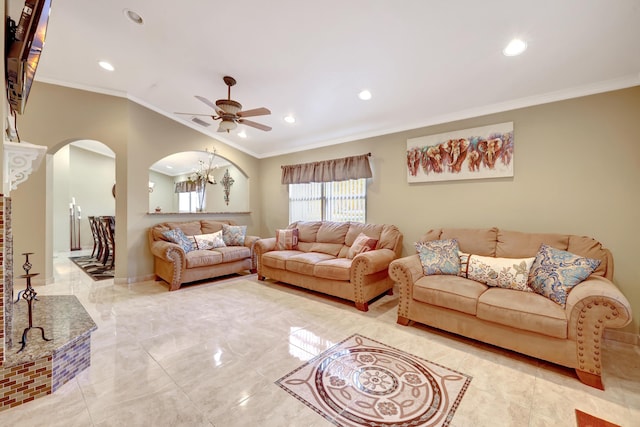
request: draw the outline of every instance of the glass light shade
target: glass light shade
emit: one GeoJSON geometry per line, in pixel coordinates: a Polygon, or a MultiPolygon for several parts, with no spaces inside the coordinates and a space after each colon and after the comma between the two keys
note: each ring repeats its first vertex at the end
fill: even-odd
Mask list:
{"type": "Polygon", "coordinates": [[[227,132],[236,128],[237,124],[233,121],[229,120],[222,120],[219,125],[219,131],[227,131],[227,132]]]}

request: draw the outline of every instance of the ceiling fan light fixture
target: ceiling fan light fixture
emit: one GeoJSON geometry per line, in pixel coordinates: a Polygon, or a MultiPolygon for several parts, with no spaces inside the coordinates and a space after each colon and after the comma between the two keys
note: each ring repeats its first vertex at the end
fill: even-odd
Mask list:
{"type": "Polygon", "coordinates": [[[235,115],[242,109],[242,105],[234,100],[226,99],[220,99],[216,101],[216,106],[226,113],[228,114],[235,115]]]}
{"type": "Polygon", "coordinates": [[[235,129],[237,125],[234,121],[230,120],[222,120],[219,125],[218,131],[220,132],[224,131],[228,132],[235,129]]]}

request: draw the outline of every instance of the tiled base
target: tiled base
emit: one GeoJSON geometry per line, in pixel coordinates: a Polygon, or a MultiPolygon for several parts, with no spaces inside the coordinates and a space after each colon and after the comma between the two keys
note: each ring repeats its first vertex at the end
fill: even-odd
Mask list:
{"type": "Polygon", "coordinates": [[[28,402],[37,398],[51,393],[52,361],[52,357],[46,357],[41,359],[6,368],[0,370],[0,411],[28,402]]]}
{"type": "Polygon", "coordinates": [[[53,365],[52,390],[54,392],[61,386],[73,378],[82,371],[90,366],[91,349],[90,345],[91,343],[89,333],[79,339],[75,342],[68,345],[64,348],[54,353],[52,365],[53,365]]]}

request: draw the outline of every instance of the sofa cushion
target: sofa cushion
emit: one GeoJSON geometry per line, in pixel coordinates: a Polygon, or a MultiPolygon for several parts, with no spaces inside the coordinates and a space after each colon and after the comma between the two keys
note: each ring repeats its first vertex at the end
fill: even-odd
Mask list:
{"type": "Polygon", "coordinates": [[[341,248],[345,241],[345,237],[350,226],[350,222],[340,222],[324,221],[318,230],[316,237],[316,242],[325,243],[330,243],[339,244],[341,248]]]}
{"type": "Polygon", "coordinates": [[[457,239],[461,251],[485,256],[496,256],[496,241],[498,229],[494,227],[489,229],[443,229],[440,235],[440,240],[449,239],[457,239]]]}
{"type": "Polygon", "coordinates": [[[379,241],[380,240],[382,231],[386,226],[378,224],[373,224],[359,223],[351,222],[350,226],[344,241],[345,245],[352,246],[358,236],[362,233],[366,234],[366,235],[379,241]]]}
{"type": "Polygon", "coordinates": [[[503,230],[499,230],[497,236],[496,257],[522,258],[527,257],[535,257],[540,247],[543,243],[561,250],[567,250],[570,236],[562,234],[540,233],[531,233],[503,230]]]}
{"type": "Polygon", "coordinates": [[[262,254],[261,259],[262,264],[268,267],[276,269],[285,270],[286,264],[286,260],[291,257],[302,254],[303,252],[296,250],[288,250],[283,251],[270,251],[262,254]]]}
{"type": "Polygon", "coordinates": [[[299,231],[296,227],[292,229],[276,229],[276,239],[275,250],[293,250],[297,249],[298,243],[299,231]]]}
{"type": "Polygon", "coordinates": [[[195,250],[186,254],[186,268],[193,268],[212,265],[219,264],[223,262],[223,258],[222,254],[214,251],[208,250],[195,250]]]}
{"type": "Polygon", "coordinates": [[[312,276],[314,272],[315,265],[322,261],[333,259],[335,259],[335,257],[331,255],[315,252],[309,252],[295,255],[288,258],[285,263],[285,269],[289,271],[312,276]]]}
{"type": "Polygon", "coordinates": [[[225,220],[201,220],[200,222],[201,224],[202,234],[208,234],[217,232],[222,230],[223,224],[232,225],[236,225],[235,221],[225,220]]]}
{"type": "Polygon", "coordinates": [[[179,228],[187,235],[192,235],[203,234],[200,221],[191,221],[187,222],[167,222],[166,225],[168,228],[173,229],[179,228]]]}
{"type": "Polygon", "coordinates": [[[290,225],[288,228],[299,228],[299,242],[316,242],[317,233],[319,229],[322,224],[322,221],[300,221],[290,225]]]}
{"type": "Polygon", "coordinates": [[[527,285],[529,272],[535,258],[500,258],[488,257],[460,252],[460,276],[483,283],[492,287],[498,287],[528,292],[532,292],[532,289],[527,285]]]}
{"type": "Polygon", "coordinates": [[[344,258],[337,258],[319,262],[315,266],[313,276],[333,280],[342,280],[346,281],[350,280],[350,274],[352,262],[350,259],[344,258]]]}
{"type": "Polygon", "coordinates": [[[591,237],[572,235],[569,238],[569,242],[567,251],[587,258],[596,259],[601,261],[599,265],[593,273],[595,275],[602,276],[604,277],[608,269],[613,267],[608,265],[610,253],[607,249],[603,248],[602,244],[591,237]]]}
{"type": "Polygon", "coordinates": [[[251,253],[250,248],[243,246],[224,246],[226,247],[221,247],[211,250],[221,254],[223,262],[230,262],[238,260],[246,259],[251,257],[251,253]]]}
{"type": "Polygon", "coordinates": [[[430,304],[474,315],[476,314],[477,301],[480,295],[489,288],[484,284],[457,276],[449,275],[432,275],[422,277],[415,282],[413,289],[413,299],[430,304]]]}
{"type": "Polygon", "coordinates": [[[600,261],[595,259],[585,258],[569,252],[556,249],[544,244],[542,244],[531,269],[529,280],[529,285],[535,292],[544,296],[564,307],[566,303],[566,297],[572,288],[587,278],[598,266],[600,261]]]}
{"type": "Polygon", "coordinates": [[[352,259],[357,255],[364,252],[375,249],[377,244],[378,240],[370,237],[363,233],[361,233],[356,239],[353,244],[348,251],[347,258],[352,259]]]}
{"type": "Polygon", "coordinates": [[[425,275],[438,275],[443,274],[454,275],[458,275],[460,271],[460,263],[458,242],[454,239],[449,239],[445,240],[438,240],[426,242],[417,242],[415,245],[425,275]]]}
{"type": "Polygon", "coordinates": [[[221,230],[215,233],[196,235],[192,236],[195,242],[196,249],[206,250],[226,246],[223,239],[221,230]]]}
{"type": "Polygon", "coordinates": [[[478,300],[477,311],[478,318],[507,326],[563,339],[567,339],[567,322],[565,310],[548,299],[534,293],[515,292],[507,289],[492,288],[481,294],[478,300]]]}
{"type": "Polygon", "coordinates": [[[231,226],[224,223],[222,227],[224,243],[228,246],[244,246],[244,242],[246,233],[246,226],[231,226]]]}
{"type": "Polygon", "coordinates": [[[310,252],[316,252],[330,255],[336,257],[340,252],[344,245],[340,243],[330,243],[316,242],[311,245],[310,252]]]}
{"type": "Polygon", "coordinates": [[[169,241],[179,245],[187,253],[193,251],[195,247],[194,244],[194,240],[186,235],[180,228],[173,229],[167,230],[162,233],[165,238],[169,241]]]}

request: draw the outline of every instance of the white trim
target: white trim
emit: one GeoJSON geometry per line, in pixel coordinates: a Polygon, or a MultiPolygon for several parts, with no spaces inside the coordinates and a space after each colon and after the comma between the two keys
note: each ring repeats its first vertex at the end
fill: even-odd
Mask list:
{"type": "Polygon", "coordinates": [[[207,131],[201,127],[188,121],[182,120],[128,93],[86,86],[44,78],[38,78],[37,81],[115,96],[123,97],[170,119],[254,157],[260,159],[272,157],[340,144],[430,126],[491,114],[575,98],[616,90],[627,88],[640,85],[640,73],[619,77],[618,78],[560,90],[488,105],[472,109],[464,110],[428,118],[423,121],[388,128],[384,128],[293,148],[259,154],[217,135],[207,131]]]}

